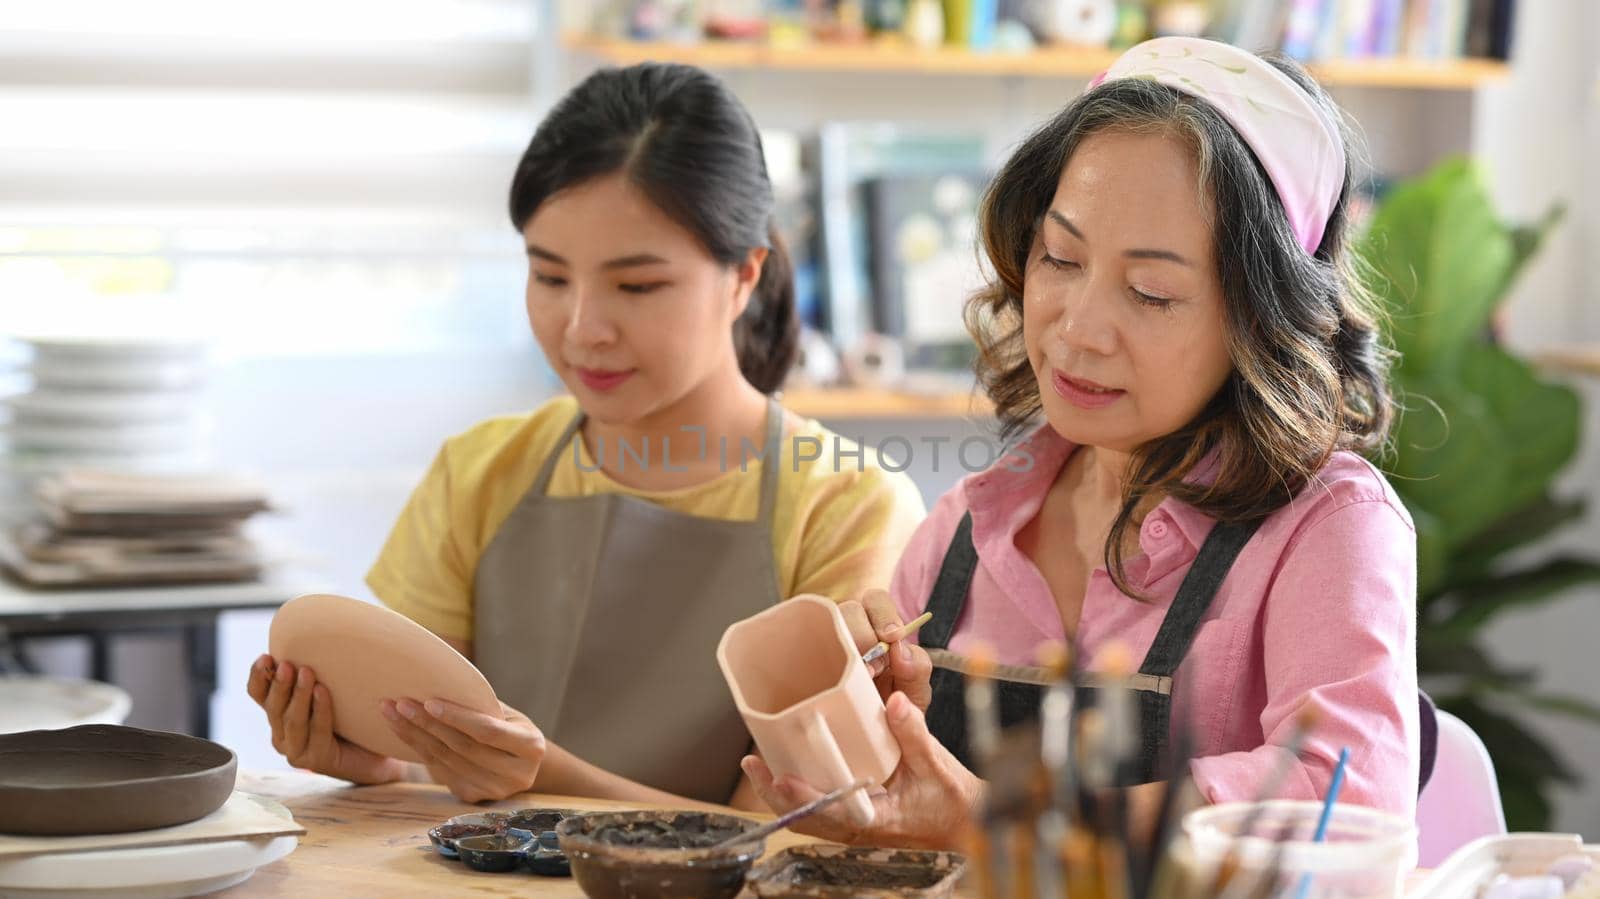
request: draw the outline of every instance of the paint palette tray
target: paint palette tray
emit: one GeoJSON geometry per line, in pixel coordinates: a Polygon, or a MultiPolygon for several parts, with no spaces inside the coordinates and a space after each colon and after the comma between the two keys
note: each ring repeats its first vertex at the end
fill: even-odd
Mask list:
{"type": "Polygon", "coordinates": [[[475,870],[491,871],[507,871],[522,867],[542,876],[561,877],[570,876],[570,865],[553,832],[560,822],[579,813],[570,809],[529,808],[509,812],[483,812],[457,816],[430,830],[427,835],[441,857],[462,862],[475,870]]]}
{"type": "Polygon", "coordinates": [[[1521,833],[1480,838],[1454,852],[1420,884],[1412,895],[1412,899],[1478,899],[1492,882],[1503,873],[1517,878],[1545,874],[1557,860],[1572,856],[1587,856],[1594,864],[1593,871],[1562,895],[1574,899],[1600,899],[1600,853],[1600,846],[1584,844],[1580,836],[1568,834],[1521,833]]]}

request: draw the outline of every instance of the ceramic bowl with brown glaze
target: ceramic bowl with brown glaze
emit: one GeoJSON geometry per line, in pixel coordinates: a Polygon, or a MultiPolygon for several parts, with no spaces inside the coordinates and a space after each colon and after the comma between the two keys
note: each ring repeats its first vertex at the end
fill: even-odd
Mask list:
{"type": "Polygon", "coordinates": [[[729,838],[760,827],[757,821],[729,815],[689,811],[639,811],[586,814],[568,818],[557,827],[561,850],[566,854],[579,887],[592,899],[615,899],[695,897],[730,899],[743,890],[745,873],[764,850],[765,840],[750,840],[726,849],[708,848],[729,838]]]}

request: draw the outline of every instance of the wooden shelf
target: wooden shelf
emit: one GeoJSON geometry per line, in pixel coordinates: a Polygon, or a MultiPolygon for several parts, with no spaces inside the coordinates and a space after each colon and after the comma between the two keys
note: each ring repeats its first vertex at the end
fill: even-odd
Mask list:
{"type": "Polygon", "coordinates": [[[1600,345],[1583,346],[1579,345],[1548,349],[1534,354],[1533,360],[1538,367],[1573,374],[1600,377],[1600,345]]]}
{"type": "MultiPolygon", "coordinates": [[[[793,71],[901,73],[1000,77],[1089,78],[1107,68],[1118,57],[1117,51],[1089,49],[1043,49],[1024,54],[982,53],[952,47],[926,51],[894,44],[823,44],[795,47],[777,47],[759,43],[708,41],[697,44],[628,41],[568,34],[563,40],[567,50],[593,56],[615,65],[629,65],[646,61],[679,62],[711,69],[764,69],[793,71]]],[[[1435,62],[1393,59],[1329,62],[1311,68],[1324,85],[1410,89],[1465,90],[1505,76],[1510,71],[1506,63],[1490,60],[1455,60],[1435,62]]]]}
{"type": "Polygon", "coordinates": [[[1329,61],[1311,66],[1312,73],[1326,86],[1391,88],[1396,89],[1470,90],[1484,84],[1505,78],[1510,70],[1506,62],[1484,59],[1463,59],[1432,62],[1406,59],[1329,61]]]}
{"type": "Polygon", "coordinates": [[[803,416],[820,419],[985,418],[992,414],[992,406],[979,392],[965,393],[925,394],[888,390],[853,388],[801,388],[784,391],[780,401],[785,407],[803,416]]]}

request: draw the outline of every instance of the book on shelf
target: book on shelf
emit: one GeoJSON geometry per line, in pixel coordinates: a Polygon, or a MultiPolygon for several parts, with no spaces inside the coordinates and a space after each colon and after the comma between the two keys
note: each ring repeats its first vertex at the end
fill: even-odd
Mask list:
{"type": "Polygon", "coordinates": [[[972,341],[965,327],[963,311],[967,299],[986,282],[977,244],[978,203],[990,176],[985,169],[936,173],[883,175],[864,184],[871,266],[871,316],[874,330],[902,341],[907,368],[964,368],[970,361],[972,341]]]}
{"type": "MultiPolygon", "coordinates": [[[[936,177],[954,172],[966,173],[986,171],[988,149],[984,135],[973,132],[943,131],[884,123],[831,122],[818,129],[816,158],[819,214],[818,242],[827,331],[836,346],[847,351],[867,335],[901,314],[901,310],[876,308],[873,246],[867,196],[871,182],[891,177],[936,177]]],[[[964,298],[957,289],[951,291],[950,303],[958,307],[964,298]]]]}
{"type": "Polygon", "coordinates": [[[1516,0],[1223,0],[1216,5],[1207,36],[1256,51],[1278,50],[1302,62],[1360,59],[1404,58],[1434,62],[1465,58],[1509,59],[1516,0]]]}

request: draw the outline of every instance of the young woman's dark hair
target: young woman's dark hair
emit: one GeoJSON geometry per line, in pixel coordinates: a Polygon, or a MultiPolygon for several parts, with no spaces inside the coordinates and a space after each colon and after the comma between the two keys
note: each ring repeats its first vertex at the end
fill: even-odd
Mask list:
{"type": "Polygon", "coordinates": [[[790,260],[771,219],[774,201],[758,129],[741,103],[719,79],[695,67],[673,64],[647,63],[624,68],[598,70],[569,92],[538,126],[512,180],[509,202],[511,222],[520,231],[545,201],[560,191],[600,176],[622,173],[672,219],[695,235],[713,258],[728,266],[741,264],[753,248],[766,247],[769,252],[747,309],[735,325],[734,336],[740,368],[746,379],[765,394],[779,389],[797,357],[799,328],[790,260]]]}
{"type": "MultiPolygon", "coordinates": [[[[1104,548],[1107,570],[1119,588],[1132,595],[1122,566],[1125,536],[1143,499],[1169,495],[1225,522],[1261,518],[1284,505],[1320,471],[1335,450],[1369,451],[1383,445],[1392,417],[1385,352],[1377,326],[1375,304],[1359,278],[1346,241],[1353,178],[1348,163],[1341,192],[1314,257],[1300,248],[1276,191],[1251,149],[1214,106],[1152,80],[1130,78],[1111,81],[1084,93],[1034,133],[1014,152],[986,193],[980,215],[980,240],[995,277],[967,303],[967,323],[979,345],[978,376],[997,409],[1004,437],[1017,435],[1042,412],[1038,383],[1024,348],[1022,326],[1023,277],[1032,242],[1072,153],[1089,137],[1105,129],[1170,134],[1190,148],[1212,209],[1216,268],[1223,288],[1228,345],[1235,370],[1213,400],[1188,425],[1137,448],[1130,462],[1121,509],[1104,548]],[[1199,463],[1213,450],[1218,454],[1216,480],[1207,484],[1188,479],[1199,463]]],[[[1331,99],[1300,66],[1282,57],[1266,57],[1323,107],[1332,121],[1344,121],[1331,99]]],[[[1353,141],[1346,131],[1346,159],[1355,159],[1353,141]]]]}

